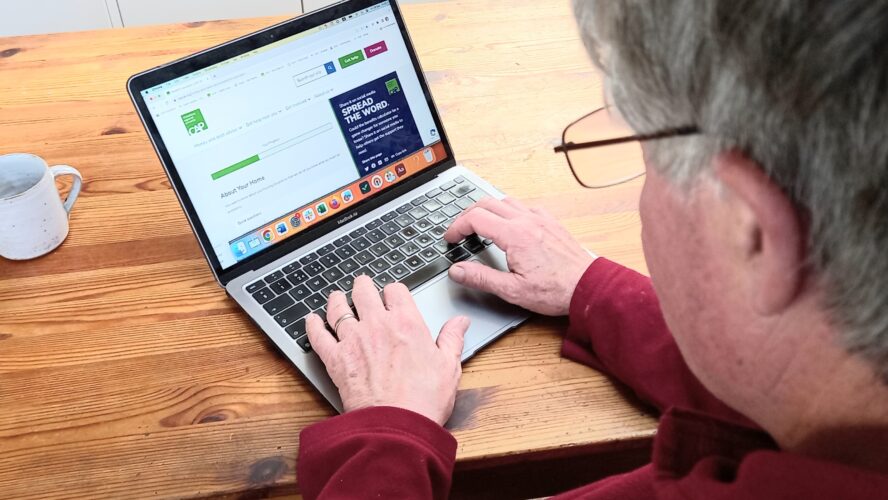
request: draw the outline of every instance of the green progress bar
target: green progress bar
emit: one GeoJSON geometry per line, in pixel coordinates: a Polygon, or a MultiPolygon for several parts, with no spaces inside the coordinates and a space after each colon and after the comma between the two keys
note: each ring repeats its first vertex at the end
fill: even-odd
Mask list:
{"type": "Polygon", "coordinates": [[[260,159],[259,155],[255,155],[248,158],[223,169],[212,174],[211,175],[212,179],[216,180],[227,175],[243,168],[259,161],[260,159]]]}

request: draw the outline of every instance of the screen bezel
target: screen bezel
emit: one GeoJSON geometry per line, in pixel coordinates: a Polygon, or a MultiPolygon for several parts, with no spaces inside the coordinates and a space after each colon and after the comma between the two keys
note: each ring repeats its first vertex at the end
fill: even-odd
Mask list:
{"type": "Polygon", "coordinates": [[[226,269],[222,268],[208,237],[142,96],[142,91],[316,27],[385,1],[376,0],[347,0],[244,36],[133,76],[127,81],[127,89],[164,169],[216,278],[223,287],[230,281],[245,273],[262,267],[340,227],[340,221],[351,221],[423,184],[456,164],[451,147],[396,0],[388,0],[428,104],[446,154],[444,158],[404,181],[377,193],[322,223],[317,224],[264,251],[239,262],[226,269]]]}

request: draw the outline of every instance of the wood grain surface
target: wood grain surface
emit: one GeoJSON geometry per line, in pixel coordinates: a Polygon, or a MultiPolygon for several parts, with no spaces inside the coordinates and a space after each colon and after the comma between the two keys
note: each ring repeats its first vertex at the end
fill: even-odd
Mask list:
{"type": "MultiPolygon", "coordinates": [[[[0,261],[0,498],[117,498],[281,495],[298,493],[295,465],[300,429],[334,414],[288,362],[279,355],[215,282],[124,89],[129,75],[281,20],[257,19],[0,39],[0,153],[31,152],[54,164],[70,164],[84,173],[84,190],[72,213],[70,237],[55,253],[29,262],[0,261]]],[[[644,272],[637,209],[641,180],[597,192],[580,189],[562,157],[551,152],[566,123],[601,104],[601,83],[585,56],[566,0],[495,0],[405,4],[404,13],[458,159],[511,195],[547,209],[591,250],[644,272]]],[[[469,469],[518,461],[531,456],[608,453],[646,445],[655,428],[655,419],[627,400],[605,376],[558,356],[566,321],[538,318],[492,345],[466,364],[452,428],[459,441],[458,468],[469,469]]]]}

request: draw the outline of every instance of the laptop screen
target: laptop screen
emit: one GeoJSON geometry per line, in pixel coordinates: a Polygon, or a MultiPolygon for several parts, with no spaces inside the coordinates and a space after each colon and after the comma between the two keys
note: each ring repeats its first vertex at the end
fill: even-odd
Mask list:
{"type": "Polygon", "coordinates": [[[140,92],[223,270],[264,251],[441,161],[447,154],[390,3],[386,1],[140,92]]]}

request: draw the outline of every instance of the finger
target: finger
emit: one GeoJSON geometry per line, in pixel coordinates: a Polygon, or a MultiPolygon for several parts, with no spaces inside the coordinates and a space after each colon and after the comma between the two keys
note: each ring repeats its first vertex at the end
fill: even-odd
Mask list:
{"type": "Polygon", "coordinates": [[[507,234],[508,229],[506,224],[507,220],[481,207],[476,207],[464,212],[461,216],[457,217],[444,234],[444,239],[451,243],[456,243],[468,236],[475,234],[482,238],[488,238],[494,241],[500,249],[506,250],[507,243],[504,239],[504,235],[507,234]]]}
{"type": "Polygon", "coordinates": [[[386,286],[383,290],[383,296],[385,304],[385,308],[390,311],[395,311],[401,313],[411,313],[416,315],[417,317],[421,317],[413,297],[406,286],[401,283],[395,283],[386,286]]]}
{"type": "Polygon", "coordinates": [[[464,338],[470,324],[469,318],[462,316],[458,316],[447,321],[441,329],[436,342],[439,349],[446,355],[454,356],[458,361],[461,357],[464,345],[464,338]]]}
{"type": "MultiPolygon", "coordinates": [[[[490,197],[485,197],[476,202],[473,206],[483,208],[494,214],[507,219],[511,219],[523,215],[521,210],[519,210],[505,201],[490,197]]],[[[472,210],[471,206],[466,210],[472,210]]]]}
{"type": "Polygon", "coordinates": [[[353,314],[351,309],[347,302],[345,294],[340,291],[335,291],[329,295],[326,317],[327,321],[334,333],[341,341],[353,332],[354,328],[358,320],[347,319],[339,323],[340,319],[347,314],[353,314]],[[339,324],[338,331],[335,328],[338,322],[339,324]]]}
{"type": "Polygon", "coordinates": [[[376,287],[372,279],[365,275],[360,275],[355,280],[352,293],[352,299],[359,317],[363,320],[378,316],[385,312],[382,300],[376,287]]]}
{"type": "Polygon", "coordinates": [[[467,261],[455,264],[449,268],[449,275],[452,280],[462,285],[496,295],[510,302],[515,302],[520,295],[520,280],[515,274],[497,270],[475,261],[467,261]]]}
{"type": "Polygon", "coordinates": [[[323,321],[319,315],[312,313],[306,316],[306,328],[308,337],[313,349],[323,362],[327,365],[337,347],[337,342],[331,333],[325,326],[323,321]]]}

